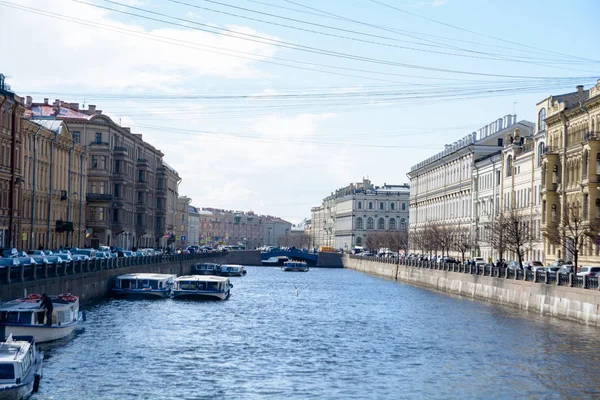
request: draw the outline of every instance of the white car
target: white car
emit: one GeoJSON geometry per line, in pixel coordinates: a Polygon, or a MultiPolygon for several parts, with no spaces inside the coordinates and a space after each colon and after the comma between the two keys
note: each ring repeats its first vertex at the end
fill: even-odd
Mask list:
{"type": "Polygon", "coordinates": [[[577,276],[596,276],[596,274],[600,273],[600,266],[583,266],[579,268],[579,273],[578,271],[577,276]]]}

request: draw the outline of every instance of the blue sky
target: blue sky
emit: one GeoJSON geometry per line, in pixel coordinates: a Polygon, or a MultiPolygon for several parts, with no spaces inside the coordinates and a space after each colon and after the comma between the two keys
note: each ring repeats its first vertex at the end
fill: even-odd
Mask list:
{"type": "Polygon", "coordinates": [[[166,160],[184,176],[179,193],[191,196],[195,206],[247,210],[281,216],[295,223],[310,215],[310,208],[335,189],[368,176],[375,184],[408,182],[406,174],[410,166],[436,153],[449,143],[514,110],[518,117],[534,121],[535,103],[549,95],[573,91],[578,83],[588,86],[600,76],[600,63],[593,52],[600,29],[593,21],[600,13],[600,3],[591,0],[574,2],[430,0],[418,1],[380,0],[311,1],[307,0],[113,0],[59,0],[51,2],[0,0],[0,23],[7,31],[20,32],[20,41],[0,41],[3,57],[0,68],[19,94],[93,104],[164,151],[166,160]],[[298,69],[276,64],[297,65],[298,69]]]}

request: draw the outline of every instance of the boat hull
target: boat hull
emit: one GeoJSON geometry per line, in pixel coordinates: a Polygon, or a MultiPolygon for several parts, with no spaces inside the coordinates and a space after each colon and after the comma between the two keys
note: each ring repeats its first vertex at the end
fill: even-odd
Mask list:
{"type": "Polygon", "coordinates": [[[81,318],[81,316],[78,320],[67,324],[47,326],[43,325],[17,325],[5,324],[3,325],[5,332],[5,338],[11,334],[14,336],[33,336],[36,343],[43,343],[61,339],[69,335],[74,330],[81,318]]]}
{"type": "Polygon", "coordinates": [[[17,385],[5,388],[0,388],[0,400],[14,400],[23,399],[27,398],[34,393],[35,380],[31,380],[30,382],[24,383],[17,385]]]}
{"type": "Polygon", "coordinates": [[[156,290],[137,290],[125,289],[113,288],[112,293],[116,296],[121,297],[144,298],[165,298],[169,295],[170,289],[156,290]]]}
{"type": "Polygon", "coordinates": [[[309,268],[307,267],[303,268],[297,267],[293,267],[287,268],[283,267],[282,270],[285,272],[308,272],[309,268]]]}
{"type": "Polygon", "coordinates": [[[187,299],[210,300],[223,300],[227,299],[230,295],[230,291],[222,292],[191,291],[185,290],[173,290],[173,299],[187,299]]]}

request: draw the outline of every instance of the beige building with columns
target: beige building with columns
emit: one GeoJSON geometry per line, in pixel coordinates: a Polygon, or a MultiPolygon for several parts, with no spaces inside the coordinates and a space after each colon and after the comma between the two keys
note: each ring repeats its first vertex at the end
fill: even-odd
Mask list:
{"type": "MultiPolygon", "coordinates": [[[[545,127],[546,133],[546,149],[542,162],[542,233],[550,231],[553,225],[561,229],[565,228],[564,211],[572,209],[579,213],[584,223],[592,225],[591,235],[585,237],[579,253],[579,265],[600,264],[600,247],[598,237],[600,225],[600,80],[586,91],[583,86],[578,86],[575,92],[549,97],[537,104],[538,118],[545,127]]],[[[544,247],[547,260],[563,259],[568,261],[570,257],[565,244],[555,244],[545,237],[544,247]]]]}

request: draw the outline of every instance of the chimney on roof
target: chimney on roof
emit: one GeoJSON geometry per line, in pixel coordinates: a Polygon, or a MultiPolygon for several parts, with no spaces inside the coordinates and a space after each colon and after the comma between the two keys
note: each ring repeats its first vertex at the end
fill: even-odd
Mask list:
{"type": "Polygon", "coordinates": [[[44,104],[47,105],[49,104],[49,99],[48,98],[44,98],[44,104]]]}
{"type": "Polygon", "coordinates": [[[583,94],[584,86],[582,85],[577,85],[576,88],[577,88],[577,92],[580,98],[581,98],[583,94]]]}
{"type": "Polygon", "coordinates": [[[92,115],[95,114],[96,110],[96,106],[94,105],[89,105],[88,108],[88,115],[92,115]]]}
{"type": "Polygon", "coordinates": [[[75,111],[79,111],[79,103],[71,103],[70,105],[70,109],[75,111]]]}
{"type": "Polygon", "coordinates": [[[30,96],[26,96],[26,108],[31,108],[32,102],[32,97],[30,96]]]}
{"type": "Polygon", "coordinates": [[[54,103],[53,104],[53,108],[55,108],[55,109],[60,107],[60,101],[59,99],[55,99],[54,103]]]}

